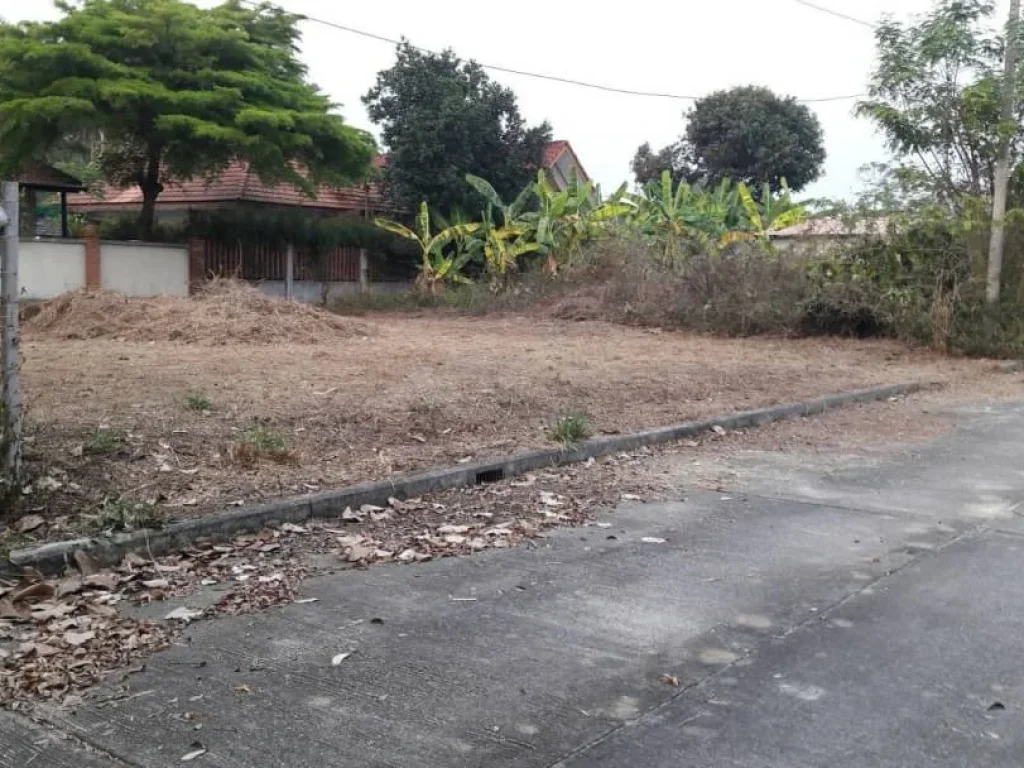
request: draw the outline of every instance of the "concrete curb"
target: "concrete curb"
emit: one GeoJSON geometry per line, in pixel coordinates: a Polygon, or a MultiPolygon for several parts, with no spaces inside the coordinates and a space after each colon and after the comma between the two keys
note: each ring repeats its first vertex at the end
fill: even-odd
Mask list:
{"type": "Polygon", "coordinates": [[[357,508],[363,504],[386,505],[389,497],[408,498],[442,490],[501,480],[530,471],[676,441],[720,427],[727,429],[750,428],[777,421],[819,414],[844,405],[881,400],[913,393],[934,385],[911,383],[874,387],[830,395],[800,403],[778,405],[632,433],[591,439],[571,449],[564,448],[528,451],[502,458],[425,471],[382,482],[366,483],[323,493],[292,498],[182,521],[154,531],[137,531],[104,538],[86,538],[49,543],[34,548],[11,551],[8,563],[0,563],[0,568],[32,566],[46,573],[56,573],[69,563],[74,550],[84,549],[101,562],[114,564],[129,552],[160,555],[182,549],[198,538],[222,539],[285,522],[299,523],[312,517],[327,518],[337,517],[348,507],[357,508]]]}

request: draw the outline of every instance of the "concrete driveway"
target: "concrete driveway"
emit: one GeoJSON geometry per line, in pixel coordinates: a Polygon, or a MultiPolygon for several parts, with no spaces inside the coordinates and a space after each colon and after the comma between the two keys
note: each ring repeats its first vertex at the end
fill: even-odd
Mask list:
{"type": "Polygon", "coordinates": [[[0,766],[135,766],[153,768],[180,765],[182,756],[206,750],[184,765],[233,767],[414,766],[804,767],[1017,766],[1024,764],[1024,522],[1019,505],[1024,498],[1024,405],[967,410],[957,431],[928,446],[904,450],[882,461],[755,455],[737,463],[737,487],[721,493],[694,493],[671,503],[625,505],[600,520],[612,526],[561,530],[534,546],[406,567],[385,566],[312,580],[303,590],[319,602],[197,624],[186,643],[158,655],[120,691],[93,699],[74,713],[46,711],[42,723],[9,713],[0,715],[0,766]]]}

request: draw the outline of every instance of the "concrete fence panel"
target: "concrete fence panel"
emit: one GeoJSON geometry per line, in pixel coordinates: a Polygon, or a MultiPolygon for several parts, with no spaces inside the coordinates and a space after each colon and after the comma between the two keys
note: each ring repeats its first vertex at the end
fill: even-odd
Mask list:
{"type": "Polygon", "coordinates": [[[169,245],[146,243],[102,241],[100,249],[100,285],[103,289],[134,297],[149,297],[161,295],[189,296],[189,256],[187,247],[180,245],[169,245]]]}
{"type": "Polygon", "coordinates": [[[86,285],[86,246],[83,240],[27,240],[20,243],[20,261],[19,270],[20,298],[24,300],[42,300],[49,299],[68,291],[80,289],[86,285]]]}

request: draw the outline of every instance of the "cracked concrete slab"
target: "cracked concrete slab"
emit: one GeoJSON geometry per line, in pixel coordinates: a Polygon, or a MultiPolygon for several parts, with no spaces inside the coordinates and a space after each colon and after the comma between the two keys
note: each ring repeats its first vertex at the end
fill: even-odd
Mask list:
{"type": "Polygon", "coordinates": [[[905,450],[882,465],[852,460],[822,475],[822,463],[799,466],[793,456],[762,457],[741,467],[737,489],[655,504],[625,504],[602,520],[612,526],[560,530],[530,546],[413,566],[384,566],[309,580],[302,591],[320,600],[251,616],[218,619],[191,626],[186,642],[153,657],[125,690],[100,691],[74,713],[50,711],[47,718],[66,733],[141,768],[173,765],[199,741],[208,751],[201,764],[221,767],[304,766],[692,766],[864,765],[973,764],[974,754],[1001,766],[1019,746],[1008,726],[1020,727],[1021,690],[1011,667],[1020,654],[1024,611],[1015,599],[1014,557],[1024,538],[1015,534],[1015,511],[980,514],[976,505],[1014,504],[1024,491],[1015,449],[1024,439],[1024,407],[967,413],[961,430],[929,446],[905,450]],[[975,716],[989,693],[1002,695],[1003,719],[975,716]]]}
{"type": "Polygon", "coordinates": [[[0,768],[128,768],[127,764],[110,755],[98,751],[78,742],[59,730],[44,724],[34,723],[26,718],[0,710],[0,768]]]}
{"type": "Polygon", "coordinates": [[[1024,758],[1024,686],[1019,661],[1024,651],[1024,612],[1020,611],[1018,583],[1024,552],[1024,537],[989,532],[954,542],[938,557],[923,558],[884,582],[884,587],[861,592],[781,642],[766,643],[754,664],[727,669],[634,724],[562,764],[563,768],[679,765],[722,768],[763,768],[782,766],[865,768],[904,768],[908,766],[981,766],[1017,768],[1024,758]]]}

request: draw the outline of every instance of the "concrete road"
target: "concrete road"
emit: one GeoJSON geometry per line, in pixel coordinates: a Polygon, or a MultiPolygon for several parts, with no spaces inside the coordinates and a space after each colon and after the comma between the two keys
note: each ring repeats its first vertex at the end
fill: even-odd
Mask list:
{"type": "Polygon", "coordinates": [[[1024,405],[965,412],[959,430],[926,447],[903,451],[881,462],[757,454],[737,463],[737,489],[724,493],[695,493],[673,503],[625,505],[602,519],[613,527],[560,530],[538,546],[405,567],[382,567],[309,581],[303,591],[320,602],[195,625],[187,643],[158,655],[131,682],[131,700],[92,701],[74,714],[49,713],[43,725],[12,715],[0,716],[0,766],[173,766],[198,743],[209,751],[188,765],[244,768],[544,766],[798,768],[802,767],[1024,766],[1024,511],[1017,507],[1024,498],[1024,405]],[[334,667],[331,658],[344,651],[353,654],[334,667]]]}

